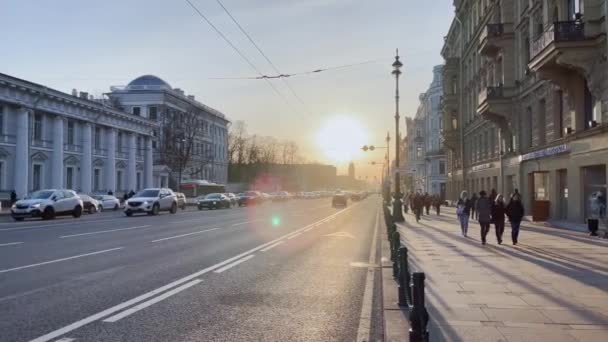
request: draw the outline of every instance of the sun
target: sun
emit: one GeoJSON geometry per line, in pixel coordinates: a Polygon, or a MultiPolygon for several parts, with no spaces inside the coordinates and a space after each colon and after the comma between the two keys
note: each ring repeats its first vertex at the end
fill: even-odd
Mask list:
{"type": "Polygon", "coordinates": [[[330,119],[320,128],[315,137],[318,148],[325,154],[326,158],[336,162],[345,162],[355,159],[360,152],[363,145],[367,144],[368,136],[366,131],[360,123],[351,117],[345,116],[338,116],[330,119]]]}

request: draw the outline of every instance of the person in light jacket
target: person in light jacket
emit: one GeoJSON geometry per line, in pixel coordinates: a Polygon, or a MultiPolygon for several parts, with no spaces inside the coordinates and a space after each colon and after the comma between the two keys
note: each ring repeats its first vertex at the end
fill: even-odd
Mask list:
{"type": "Polygon", "coordinates": [[[481,231],[481,236],[482,244],[485,245],[486,243],[486,236],[489,231],[490,227],[492,210],[493,205],[492,201],[487,196],[486,192],[483,190],[479,192],[480,197],[477,201],[476,208],[478,219],[480,225],[481,231]]]}
{"type": "Polygon", "coordinates": [[[460,225],[461,229],[461,233],[463,237],[467,237],[469,219],[472,207],[472,201],[468,197],[468,193],[463,190],[460,195],[460,198],[458,199],[456,207],[457,207],[456,211],[460,225]]]}

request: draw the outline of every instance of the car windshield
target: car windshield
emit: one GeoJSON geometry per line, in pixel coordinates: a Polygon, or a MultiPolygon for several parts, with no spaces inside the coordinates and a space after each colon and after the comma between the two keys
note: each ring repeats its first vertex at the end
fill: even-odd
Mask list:
{"type": "Polygon", "coordinates": [[[139,192],[133,197],[158,197],[159,191],[160,190],[143,190],[139,192]]]}
{"type": "Polygon", "coordinates": [[[207,199],[217,199],[221,198],[221,194],[217,193],[211,193],[213,194],[209,194],[204,197],[207,199]]]}
{"type": "Polygon", "coordinates": [[[31,194],[32,195],[28,198],[31,199],[47,199],[55,192],[51,190],[43,190],[41,191],[37,191],[31,194]]]}

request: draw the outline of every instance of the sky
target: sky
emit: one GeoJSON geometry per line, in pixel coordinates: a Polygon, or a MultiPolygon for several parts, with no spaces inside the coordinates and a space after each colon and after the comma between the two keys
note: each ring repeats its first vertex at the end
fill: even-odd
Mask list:
{"type": "MultiPolygon", "coordinates": [[[[281,72],[287,74],[372,61],[358,66],[289,78],[288,82],[297,95],[297,99],[280,79],[271,81],[282,95],[278,95],[264,80],[215,79],[257,76],[256,72],[183,0],[101,0],[97,1],[67,0],[42,1],[0,0],[0,17],[3,45],[0,55],[0,72],[42,84],[69,93],[74,88],[99,96],[113,85],[125,85],[134,78],[146,74],[159,76],[175,88],[181,88],[202,102],[225,113],[232,121],[244,120],[250,133],[297,141],[305,160],[338,165],[340,173],[346,173],[347,160],[338,161],[320,145],[319,133],[346,118],[363,126],[368,144],[382,146],[388,129],[395,136],[394,78],[391,74],[396,47],[404,65],[400,81],[401,101],[400,112],[402,117],[415,115],[419,96],[431,83],[433,65],[444,63],[439,53],[453,16],[452,0],[221,0],[281,72]]],[[[193,4],[223,32],[263,74],[274,75],[274,71],[237,28],[215,0],[191,0],[193,4]]],[[[379,177],[381,169],[369,163],[383,160],[384,150],[372,152],[355,152],[352,157],[358,176],[379,177]]],[[[350,139],[350,129],[336,133],[347,142],[361,142],[361,133],[356,140],[350,139]]],[[[404,119],[400,123],[403,132],[404,119]]]]}

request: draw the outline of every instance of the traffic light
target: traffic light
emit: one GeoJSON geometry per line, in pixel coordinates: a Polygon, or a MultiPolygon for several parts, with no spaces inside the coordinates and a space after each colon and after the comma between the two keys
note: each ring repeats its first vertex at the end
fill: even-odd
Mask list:
{"type": "Polygon", "coordinates": [[[370,151],[374,151],[375,150],[375,146],[371,145],[369,148],[370,151]]]}
{"type": "Polygon", "coordinates": [[[362,148],[363,151],[367,152],[369,148],[368,147],[367,145],[364,145],[362,148]]]}

